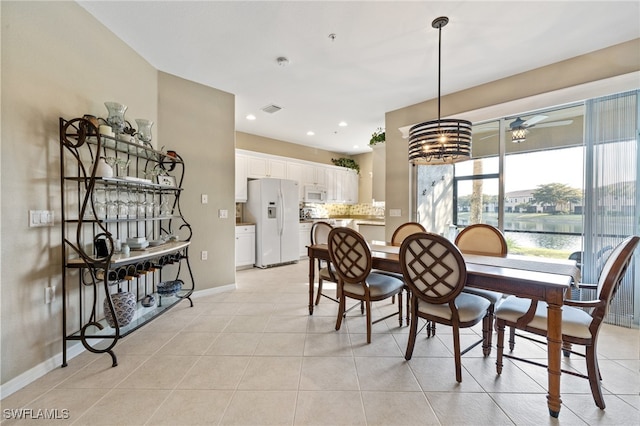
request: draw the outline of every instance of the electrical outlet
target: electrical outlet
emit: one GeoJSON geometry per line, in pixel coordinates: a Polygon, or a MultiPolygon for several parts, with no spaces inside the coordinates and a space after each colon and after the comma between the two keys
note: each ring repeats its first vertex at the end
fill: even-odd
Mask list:
{"type": "Polygon", "coordinates": [[[201,260],[206,261],[208,258],[208,252],[206,251],[201,251],[201,260]]]}
{"type": "Polygon", "coordinates": [[[208,195],[206,194],[201,194],[201,203],[203,204],[207,204],[208,202],[208,195]]]}

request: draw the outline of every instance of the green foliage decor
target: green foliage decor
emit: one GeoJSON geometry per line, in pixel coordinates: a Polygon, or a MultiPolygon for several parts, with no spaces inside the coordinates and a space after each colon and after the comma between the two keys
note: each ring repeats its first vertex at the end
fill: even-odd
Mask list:
{"type": "Polygon", "coordinates": [[[386,139],[385,136],[385,130],[381,128],[378,128],[372,135],[370,140],[369,145],[375,145],[380,143],[384,143],[386,139]]]}
{"type": "Polygon", "coordinates": [[[344,157],[343,157],[336,159],[332,159],[333,164],[337,166],[344,167],[356,170],[356,171],[359,175],[359,166],[357,162],[352,159],[344,157]]]}

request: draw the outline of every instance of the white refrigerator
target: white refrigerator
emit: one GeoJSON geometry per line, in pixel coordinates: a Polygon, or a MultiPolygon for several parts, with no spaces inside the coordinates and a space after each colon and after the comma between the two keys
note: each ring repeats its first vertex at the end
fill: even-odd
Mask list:
{"type": "Polygon", "coordinates": [[[299,261],[299,197],[298,182],[292,180],[264,178],[266,179],[250,180],[248,184],[248,195],[246,207],[246,215],[248,220],[256,223],[256,267],[263,268],[299,261]]]}

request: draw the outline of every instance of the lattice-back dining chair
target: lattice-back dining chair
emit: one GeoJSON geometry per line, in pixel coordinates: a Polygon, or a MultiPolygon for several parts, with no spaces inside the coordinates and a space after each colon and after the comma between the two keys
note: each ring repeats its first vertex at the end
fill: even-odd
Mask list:
{"type": "Polygon", "coordinates": [[[408,236],[401,245],[399,258],[404,278],[411,291],[411,322],[405,359],[410,360],[415,346],[419,318],[451,326],[453,331],[454,355],[457,381],[462,382],[461,357],[468,349],[461,351],[459,329],[473,326],[486,317],[490,302],[482,297],[462,292],[467,275],[465,262],[460,251],[447,239],[438,235],[429,233],[419,233],[408,236]]]}
{"type": "Polygon", "coordinates": [[[392,236],[391,240],[391,244],[395,246],[400,246],[406,237],[413,234],[421,232],[426,232],[424,226],[419,223],[415,222],[406,222],[396,228],[392,236]]]}
{"type": "MultiPolygon", "coordinates": [[[[589,301],[565,300],[562,310],[562,344],[580,345],[585,346],[585,353],[570,352],[586,357],[587,375],[561,369],[562,372],[588,379],[595,404],[601,409],[605,408],[600,382],[601,378],[597,357],[597,340],[601,325],[607,313],[611,301],[623,277],[632,258],[633,253],[640,240],[638,236],[629,236],[615,248],[605,263],[597,284],[580,284],[581,288],[588,287],[596,289],[596,299],[589,301]]],[[[510,296],[496,309],[496,322],[498,335],[496,368],[499,375],[502,371],[502,365],[505,326],[514,327],[541,336],[547,336],[547,303],[510,296]]],[[[546,365],[529,360],[525,360],[529,363],[546,367],[546,365]]],[[[514,341],[510,341],[510,350],[514,349],[514,341]]],[[[511,355],[504,355],[509,358],[522,359],[511,355]]]]}
{"type": "MultiPolygon", "coordinates": [[[[487,224],[474,224],[466,227],[456,236],[455,243],[462,253],[502,257],[507,256],[507,245],[506,240],[503,234],[499,229],[487,224]]],[[[463,291],[484,297],[490,302],[488,314],[483,323],[483,352],[484,356],[488,356],[491,352],[494,323],[494,317],[495,307],[503,300],[503,293],[488,290],[472,288],[465,288],[463,291]]]]}
{"type": "Polygon", "coordinates": [[[371,302],[383,300],[398,294],[398,313],[400,325],[402,325],[402,301],[403,281],[391,276],[371,271],[372,267],[372,258],[370,249],[362,235],[352,229],[344,227],[336,227],[329,233],[328,248],[331,261],[339,278],[338,285],[340,289],[339,310],[335,330],[340,329],[346,306],[346,299],[349,298],[364,301],[367,321],[367,343],[371,343],[371,329],[373,324],[395,315],[396,312],[372,322],[371,302]]]}
{"type": "MultiPolygon", "coordinates": [[[[426,232],[424,226],[416,222],[406,222],[397,227],[392,235],[391,242],[392,246],[400,246],[406,237],[413,234],[421,232],[426,232]]],[[[407,293],[406,302],[406,324],[409,325],[410,318],[409,317],[409,311],[410,295],[408,287],[405,284],[405,289],[407,293]]],[[[427,327],[428,334],[435,333],[434,325],[430,324],[427,327]]],[[[402,274],[397,274],[390,272],[380,272],[394,276],[400,279],[403,279],[402,274]]],[[[391,302],[395,302],[395,298],[393,297],[391,302]]]]}
{"type": "MultiPolygon", "coordinates": [[[[339,289],[336,288],[336,298],[323,294],[323,281],[329,281],[338,284],[338,279],[333,266],[330,261],[318,259],[318,293],[315,301],[315,305],[318,305],[322,296],[334,301],[334,302],[338,302],[339,296],[339,289]]],[[[328,236],[333,227],[331,224],[323,221],[312,223],[310,240],[312,245],[319,244],[328,244],[328,236]]]]}

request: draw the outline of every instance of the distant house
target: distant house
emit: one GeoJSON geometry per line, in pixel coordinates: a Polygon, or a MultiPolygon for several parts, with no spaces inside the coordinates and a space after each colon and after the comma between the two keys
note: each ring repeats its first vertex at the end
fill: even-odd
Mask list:
{"type": "Polygon", "coordinates": [[[539,213],[544,211],[543,206],[533,204],[533,192],[536,190],[530,189],[526,190],[522,190],[509,192],[505,193],[505,211],[509,213],[513,212],[520,213],[539,213]]]}
{"type": "MultiPolygon", "coordinates": [[[[551,213],[557,211],[562,208],[560,205],[552,206],[544,206],[539,203],[533,203],[535,189],[529,189],[525,190],[513,191],[505,194],[505,212],[522,213],[551,213]]],[[[569,212],[576,214],[582,214],[582,204],[569,203],[569,212]]]]}

